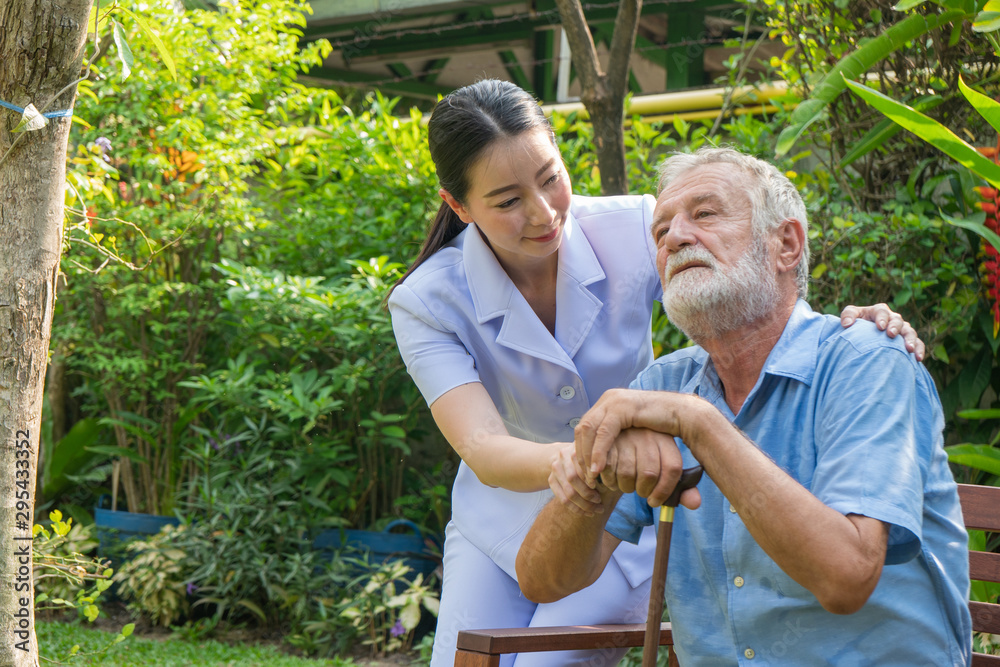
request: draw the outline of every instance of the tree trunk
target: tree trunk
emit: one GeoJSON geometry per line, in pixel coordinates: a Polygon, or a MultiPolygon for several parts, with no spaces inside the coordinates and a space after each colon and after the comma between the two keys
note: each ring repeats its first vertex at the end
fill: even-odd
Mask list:
{"type": "Polygon", "coordinates": [[[628,190],[623,131],[623,108],[627,87],[630,60],[642,7],[642,0],[621,0],[615,22],[607,72],[602,72],[594,43],[579,0],[556,0],[564,30],[571,49],[572,61],[581,82],[581,100],[589,113],[594,131],[594,138],[601,179],[602,195],[627,194],[628,190]]]}
{"type": "MultiPolygon", "coordinates": [[[[0,665],[38,665],[31,574],[31,542],[42,397],[61,249],[67,143],[71,119],[52,118],[46,127],[26,134],[7,154],[18,135],[13,133],[20,115],[0,107],[0,241],[0,496],[0,665]]],[[[0,100],[25,108],[30,102],[42,112],[72,108],[76,93],[75,85],[53,101],[55,95],[79,76],[91,0],[4,0],[0,5],[0,100]]]]}

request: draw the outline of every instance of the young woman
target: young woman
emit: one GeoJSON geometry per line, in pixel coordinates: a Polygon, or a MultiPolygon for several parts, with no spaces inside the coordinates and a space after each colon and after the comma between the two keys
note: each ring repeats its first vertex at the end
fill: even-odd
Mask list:
{"type": "MultiPolygon", "coordinates": [[[[649,228],[655,199],[651,196],[575,197],[548,121],[533,97],[513,84],[487,79],[454,92],[437,104],[428,126],[430,151],[440,180],[443,203],[421,253],[388,299],[398,347],[440,430],[462,459],[453,489],[452,519],[446,530],[443,589],[431,667],[452,667],[457,634],[461,629],[636,622],[645,620],[655,541],[652,527],[637,546],[622,544],[597,583],[556,603],[536,605],[520,595],[513,566],[519,546],[538,511],[551,497],[547,478],[560,449],[572,446],[577,420],[607,389],[626,386],[652,360],[651,313],[662,292],[649,228]]],[[[506,657],[505,667],[617,664],[621,651],[524,654],[506,657]]],[[[885,307],[845,312],[845,321],[864,313],[893,335],[902,331],[913,349],[916,334],[885,307]]]]}

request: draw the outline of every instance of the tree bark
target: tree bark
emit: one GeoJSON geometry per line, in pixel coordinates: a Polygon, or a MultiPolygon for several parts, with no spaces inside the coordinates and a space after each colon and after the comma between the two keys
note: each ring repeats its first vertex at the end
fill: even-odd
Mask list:
{"type": "Polygon", "coordinates": [[[579,0],[556,0],[561,19],[571,50],[573,64],[581,81],[581,100],[589,113],[594,131],[594,139],[601,179],[602,195],[627,194],[628,190],[623,131],[624,100],[627,90],[630,57],[634,44],[643,0],[621,0],[615,22],[607,72],[602,72],[594,43],[579,0]]]}
{"type": "MultiPolygon", "coordinates": [[[[38,666],[37,642],[34,631],[34,603],[31,576],[31,543],[42,398],[61,250],[67,144],[71,119],[55,117],[42,129],[28,133],[7,153],[18,136],[12,132],[20,120],[19,114],[0,108],[0,195],[0,571],[0,665],[38,666]]],[[[56,94],[79,76],[92,0],[6,0],[0,4],[0,100],[25,108],[30,102],[41,111],[71,109],[76,96],[76,86],[53,99],[56,94]]]]}

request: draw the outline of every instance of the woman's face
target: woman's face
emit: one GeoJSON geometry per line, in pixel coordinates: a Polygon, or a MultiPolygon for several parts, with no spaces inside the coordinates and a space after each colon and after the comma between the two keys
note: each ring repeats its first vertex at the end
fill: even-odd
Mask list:
{"type": "Polygon", "coordinates": [[[570,182],[559,152],[552,143],[548,133],[539,129],[494,142],[474,164],[469,174],[470,187],[464,204],[458,202],[444,189],[439,193],[465,223],[475,223],[486,238],[504,269],[526,268],[548,258],[553,258],[560,245],[571,198],[570,182]]]}

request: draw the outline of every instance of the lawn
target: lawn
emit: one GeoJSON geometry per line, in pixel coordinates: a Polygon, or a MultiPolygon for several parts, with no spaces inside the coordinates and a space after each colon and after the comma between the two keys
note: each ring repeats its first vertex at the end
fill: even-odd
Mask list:
{"type": "Polygon", "coordinates": [[[174,667],[197,665],[233,667],[266,665],[272,667],[362,667],[350,659],[319,660],[289,656],[270,646],[231,645],[212,640],[187,641],[175,638],[158,639],[133,636],[98,655],[87,655],[97,653],[113,642],[116,635],[105,631],[66,623],[39,621],[36,626],[40,652],[44,658],[73,665],[111,667],[155,666],[160,667],[174,667]],[[68,657],[73,645],[79,645],[79,656],[68,657]]]}

